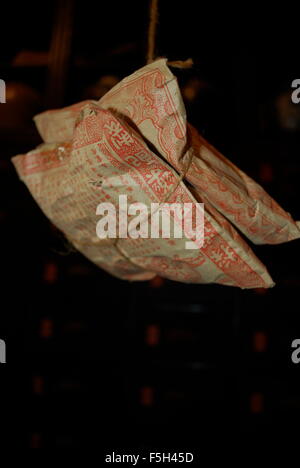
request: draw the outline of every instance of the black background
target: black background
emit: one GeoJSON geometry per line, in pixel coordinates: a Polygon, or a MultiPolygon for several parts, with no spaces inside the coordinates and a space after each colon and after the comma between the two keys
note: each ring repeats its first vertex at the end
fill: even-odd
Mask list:
{"type": "MultiPolygon", "coordinates": [[[[3,432],[0,445],[25,448],[72,448],[97,447],[104,451],[127,449],[169,448],[200,451],[204,437],[241,437],[256,443],[267,434],[283,435],[296,429],[300,405],[300,366],[291,362],[291,341],[300,337],[299,302],[299,241],[279,246],[252,246],[256,253],[265,263],[276,283],[274,289],[246,291],[214,285],[186,285],[165,281],[129,283],[114,279],[91,264],[78,253],[68,253],[62,237],[49,223],[18,178],[10,161],[13,155],[26,152],[40,142],[31,120],[32,116],[46,107],[47,66],[14,65],[16,56],[23,50],[45,51],[49,49],[56,8],[56,2],[12,2],[1,10],[0,77],[8,83],[18,82],[27,85],[37,93],[30,105],[22,123],[17,119],[18,107],[9,110],[6,104],[0,104],[0,175],[1,289],[0,337],[7,343],[7,364],[0,364],[1,424],[3,432]],[[156,345],[149,345],[149,335],[160,336],[156,345]],[[265,343],[259,352],[259,340],[265,343]]],[[[179,3],[161,0],[156,54],[174,60],[193,57],[195,65],[191,70],[175,71],[182,88],[193,78],[205,84],[193,103],[186,103],[189,120],[219,149],[263,186],[296,219],[300,219],[299,197],[300,163],[300,126],[288,131],[280,125],[275,105],[281,93],[291,93],[291,82],[300,76],[299,46],[297,40],[300,19],[294,6],[269,7],[265,10],[254,3],[231,7],[188,0],[179,3]]],[[[121,79],[145,64],[147,43],[148,1],[75,2],[74,29],[71,56],[62,106],[84,99],[89,87],[104,75],[114,75],[121,79]]]]}

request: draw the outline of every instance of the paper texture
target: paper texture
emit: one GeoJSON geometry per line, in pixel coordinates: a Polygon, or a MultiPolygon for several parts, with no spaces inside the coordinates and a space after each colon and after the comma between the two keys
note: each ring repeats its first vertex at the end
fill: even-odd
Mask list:
{"type": "Polygon", "coordinates": [[[176,79],[167,67],[165,58],[145,67],[123,80],[98,102],[88,101],[57,111],[49,111],[35,117],[35,121],[45,144],[25,155],[16,156],[13,160],[18,173],[45,214],[88,259],[117,277],[130,280],[147,280],[157,274],[176,281],[199,283],[216,283],[244,288],[270,287],[274,284],[266,269],[238,233],[233,224],[255,243],[280,243],[300,237],[298,226],[286,212],[257,184],[213,148],[186,121],[186,114],[176,79]],[[109,240],[97,239],[96,225],[99,218],[96,214],[97,204],[108,201],[117,206],[119,195],[127,195],[129,203],[141,202],[147,205],[162,202],[171,190],[168,203],[186,203],[205,202],[205,234],[203,248],[196,250],[185,250],[186,238],[178,239],[119,239],[116,246],[109,240]],[[190,157],[191,163],[184,178],[193,186],[189,190],[184,181],[178,184],[179,174],[183,172],[190,157]]]}

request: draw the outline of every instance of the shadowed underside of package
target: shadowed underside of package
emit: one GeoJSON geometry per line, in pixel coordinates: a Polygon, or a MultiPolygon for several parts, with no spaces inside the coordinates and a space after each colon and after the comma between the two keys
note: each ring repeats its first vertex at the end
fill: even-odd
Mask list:
{"type": "Polygon", "coordinates": [[[237,229],[253,242],[259,244],[275,244],[289,241],[300,237],[299,225],[256,183],[205,141],[186,120],[186,113],[176,79],[167,66],[164,58],[144,67],[120,82],[98,102],[87,101],[59,110],[45,112],[35,117],[36,125],[45,143],[27,154],[14,157],[13,162],[18,173],[45,214],[65,235],[76,248],[97,265],[119,278],[130,280],[148,280],[157,274],[176,281],[195,283],[216,283],[244,288],[270,287],[274,284],[265,267],[238,233],[237,229]],[[153,203],[204,203],[204,243],[200,249],[187,250],[184,243],[190,238],[145,238],[99,239],[96,235],[97,216],[96,210],[99,203],[111,203],[117,207],[120,195],[126,195],[130,203],[138,202],[149,206],[153,203]]]}

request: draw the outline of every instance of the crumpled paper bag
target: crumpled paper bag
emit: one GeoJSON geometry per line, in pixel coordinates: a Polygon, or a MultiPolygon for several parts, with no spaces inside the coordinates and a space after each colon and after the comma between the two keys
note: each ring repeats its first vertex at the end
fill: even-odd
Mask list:
{"type": "Polygon", "coordinates": [[[45,143],[32,152],[12,158],[21,179],[25,182],[40,207],[56,226],[62,230],[75,247],[96,264],[119,278],[134,280],[150,279],[157,274],[176,281],[199,283],[217,283],[245,288],[270,287],[274,285],[266,269],[234,228],[233,224],[255,243],[280,243],[300,237],[298,225],[262,188],[208,144],[186,120],[186,114],[176,79],[167,67],[165,58],[146,66],[120,82],[98,102],[86,101],[61,110],[45,112],[35,117],[35,122],[45,143]],[[205,234],[203,247],[198,250],[185,250],[185,239],[120,239],[116,242],[97,239],[95,231],[97,221],[96,208],[99,203],[109,200],[117,206],[119,194],[127,194],[129,203],[142,202],[148,206],[153,202],[162,202],[171,189],[171,195],[167,203],[205,202],[205,234]],[[178,183],[178,177],[191,162],[184,178],[191,184],[189,190],[183,181],[178,183]],[[116,127],[123,138],[116,143],[113,139],[116,127]]]}

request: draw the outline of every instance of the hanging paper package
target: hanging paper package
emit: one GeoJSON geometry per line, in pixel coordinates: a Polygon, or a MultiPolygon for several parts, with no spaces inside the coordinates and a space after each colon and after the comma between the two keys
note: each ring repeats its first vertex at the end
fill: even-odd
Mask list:
{"type": "Polygon", "coordinates": [[[208,144],[186,120],[186,114],[176,79],[167,67],[165,58],[146,66],[120,82],[98,102],[86,101],[61,110],[44,112],[34,119],[45,144],[30,153],[12,158],[18,173],[43,211],[79,251],[103,269],[120,278],[132,280],[146,280],[157,274],[173,280],[197,283],[217,283],[245,288],[270,287],[274,284],[264,266],[234,228],[233,224],[255,243],[280,243],[300,237],[298,225],[262,188],[208,144]],[[152,203],[163,203],[169,194],[168,203],[187,203],[204,202],[205,229],[203,246],[197,250],[187,250],[184,245],[188,238],[156,239],[118,239],[117,243],[98,239],[95,230],[99,217],[96,213],[97,204],[109,201],[117,206],[121,194],[126,194],[130,203],[141,202],[148,206],[152,203]],[[188,189],[183,181],[179,181],[178,173],[183,174],[192,187],[188,189]],[[116,142],[113,137],[120,134],[124,137],[116,142]]]}

